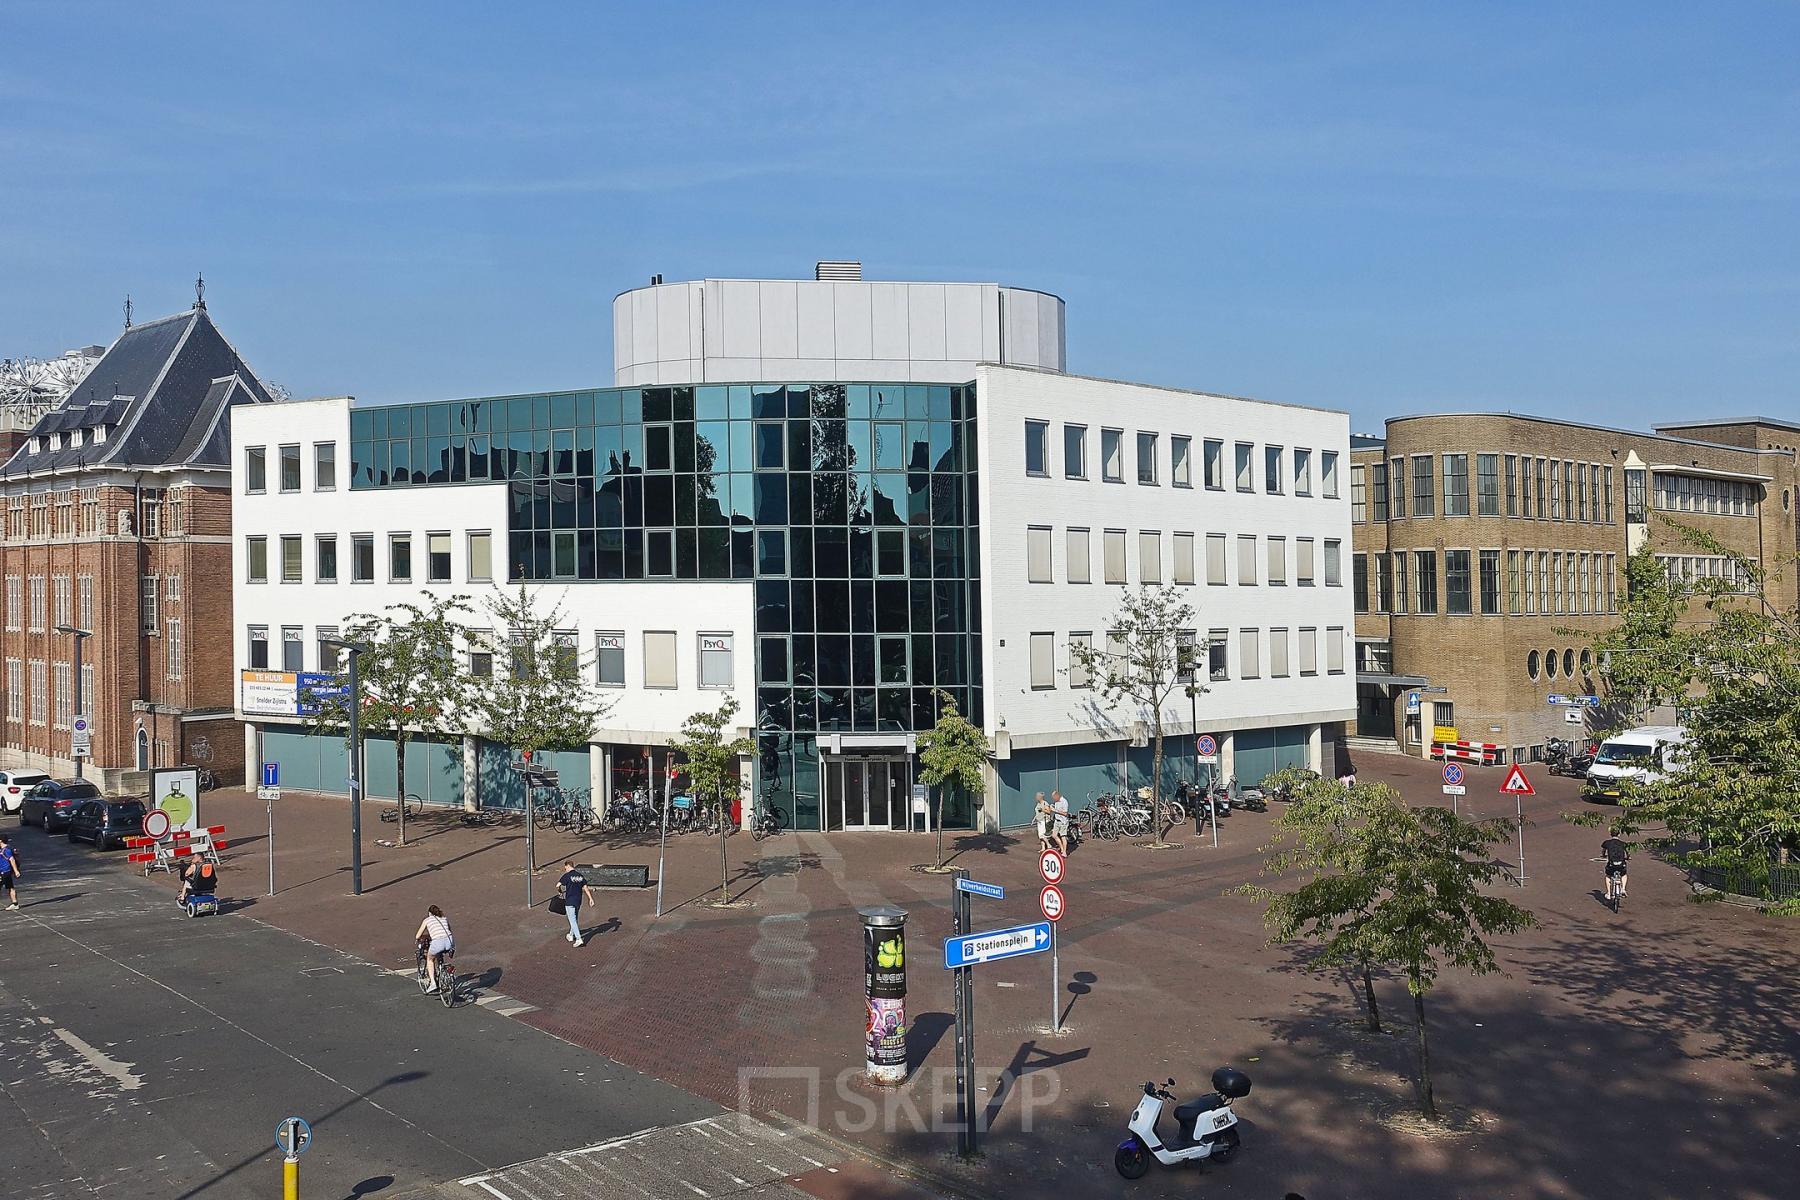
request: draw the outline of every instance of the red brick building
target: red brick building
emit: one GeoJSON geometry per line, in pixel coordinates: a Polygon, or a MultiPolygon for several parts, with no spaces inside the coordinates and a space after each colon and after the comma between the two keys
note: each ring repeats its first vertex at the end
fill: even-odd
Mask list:
{"type": "Polygon", "coordinates": [[[92,726],[92,758],[87,773],[111,793],[142,790],[149,767],[187,763],[210,767],[227,783],[242,780],[242,732],[233,717],[229,416],[234,405],[269,402],[269,394],[198,304],[187,313],[127,328],[65,402],[42,417],[0,471],[0,764],[72,775],[71,724],[78,707],[73,634],[57,627],[91,630],[83,645],[79,701],[92,726]]]}

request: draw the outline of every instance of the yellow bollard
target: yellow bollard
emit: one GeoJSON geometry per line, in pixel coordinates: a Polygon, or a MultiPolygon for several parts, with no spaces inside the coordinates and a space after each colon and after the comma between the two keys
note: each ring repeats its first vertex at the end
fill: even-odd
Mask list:
{"type": "Polygon", "coordinates": [[[299,1195],[298,1186],[298,1157],[289,1156],[284,1159],[283,1166],[283,1194],[284,1200],[298,1200],[299,1195]]]}

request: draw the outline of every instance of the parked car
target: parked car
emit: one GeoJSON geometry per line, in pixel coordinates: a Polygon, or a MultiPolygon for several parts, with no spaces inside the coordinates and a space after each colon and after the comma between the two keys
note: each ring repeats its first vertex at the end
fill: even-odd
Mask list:
{"type": "Polygon", "coordinates": [[[102,850],[124,845],[126,838],[139,836],[147,805],[140,799],[108,800],[96,798],[78,801],[66,819],[67,835],[71,842],[82,840],[89,841],[102,850]]]}
{"type": "Polygon", "coordinates": [[[47,773],[31,770],[0,771],[0,812],[17,814],[21,810],[25,796],[31,787],[47,779],[47,773]]]}
{"type": "Polygon", "coordinates": [[[21,825],[38,825],[48,833],[60,832],[66,828],[68,818],[76,802],[100,797],[100,790],[94,783],[75,779],[53,780],[47,779],[33,786],[27,793],[20,811],[21,825]]]}

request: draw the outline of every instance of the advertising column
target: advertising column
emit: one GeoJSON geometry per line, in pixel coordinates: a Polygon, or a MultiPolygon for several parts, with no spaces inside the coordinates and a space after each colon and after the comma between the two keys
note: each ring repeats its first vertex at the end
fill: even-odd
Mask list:
{"type": "Polygon", "coordinates": [[[895,907],[880,906],[862,909],[865,956],[865,987],[868,1013],[866,1033],[866,1067],[869,1080],[886,1085],[897,1085],[905,1081],[907,1070],[906,1027],[905,921],[908,913],[895,907]]]}

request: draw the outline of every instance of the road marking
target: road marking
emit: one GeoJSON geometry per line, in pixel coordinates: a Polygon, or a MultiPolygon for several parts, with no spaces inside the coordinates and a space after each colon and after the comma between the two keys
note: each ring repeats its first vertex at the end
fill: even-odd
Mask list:
{"type": "Polygon", "coordinates": [[[133,1064],[124,1063],[112,1058],[66,1029],[57,1027],[52,1029],[53,1034],[74,1050],[93,1068],[116,1081],[122,1090],[131,1091],[140,1088],[144,1081],[132,1068],[133,1064]]]}

